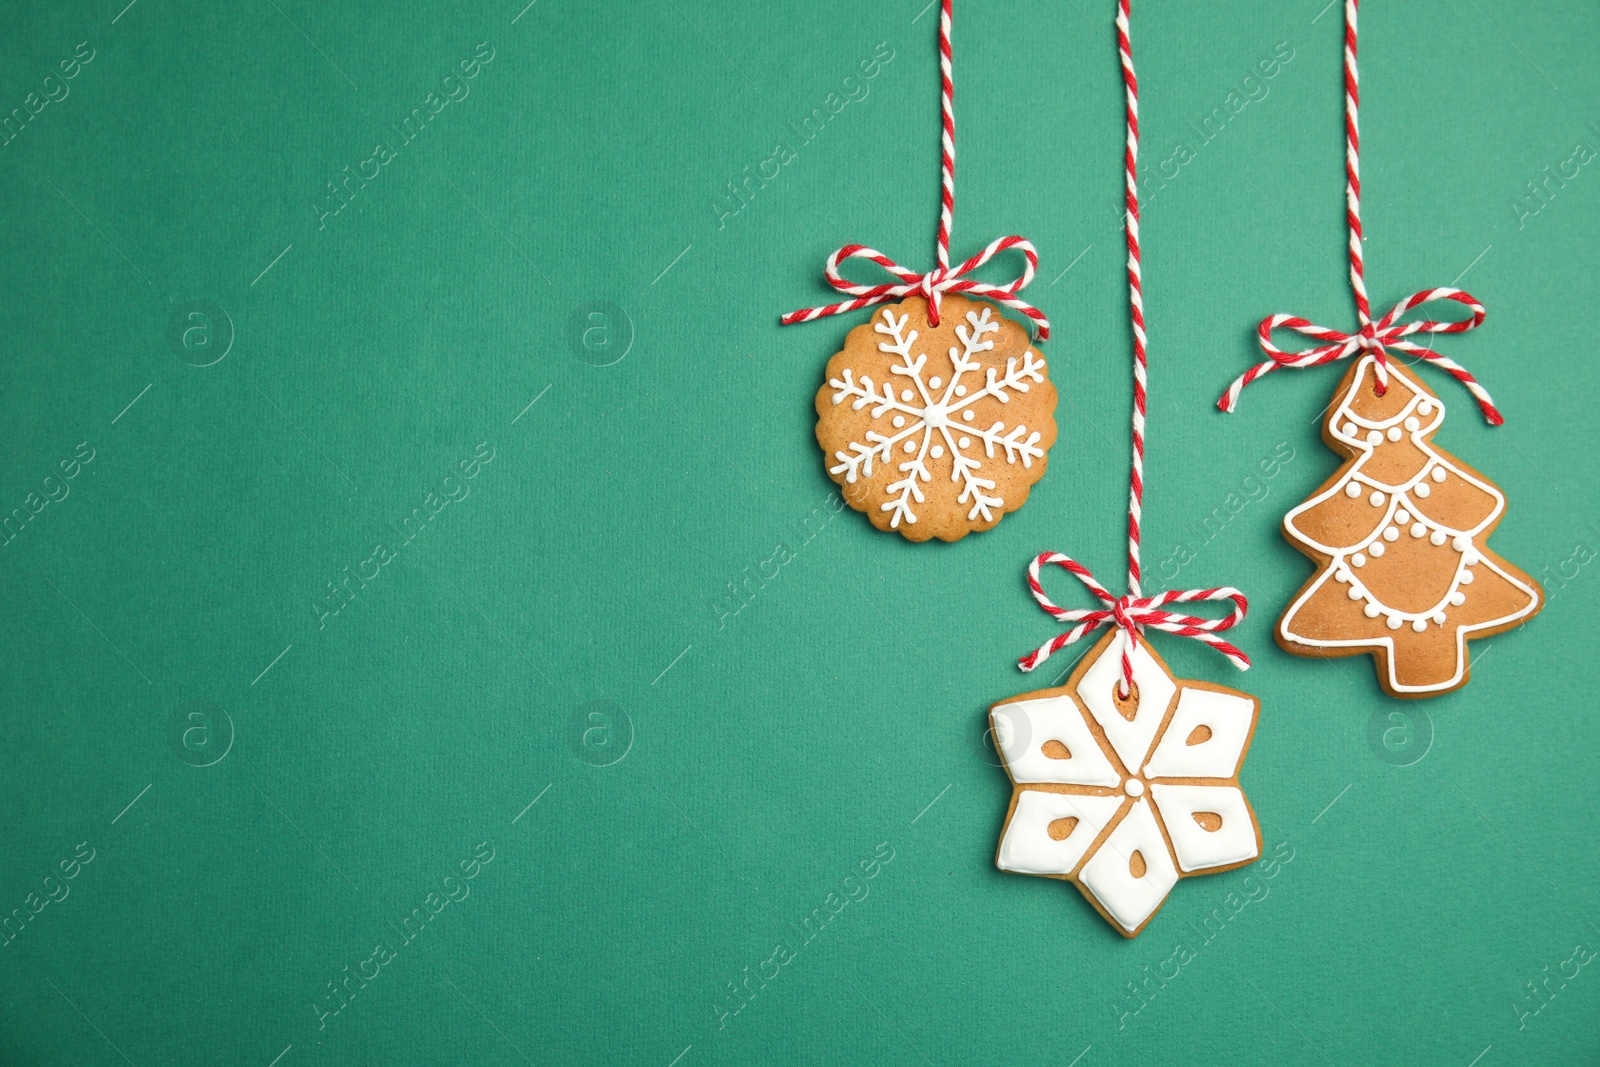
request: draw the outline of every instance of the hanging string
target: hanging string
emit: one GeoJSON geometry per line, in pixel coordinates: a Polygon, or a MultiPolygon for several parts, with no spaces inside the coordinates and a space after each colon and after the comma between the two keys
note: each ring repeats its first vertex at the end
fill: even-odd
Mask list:
{"type": "Polygon", "coordinates": [[[1357,308],[1359,329],[1353,334],[1317,326],[1298,316],[1279,314],[1264,319],[1258,328],[1259,344],[1268,359],[1240,375],[1217,402],[1223,412],[1232,412],[1245,385],[1276,369],[1318,366],[1370,351],[1375,360],[1375,391],[1380,397],[1387,391],[1389,348],[1434,362],[1469,389],[1489,424],[1499,426],[1505,421],[1486,390],[1459,364],[1428,348],[1404,339],[1417,333],[1461,333],[1477,328],[1487,315],[1484,306],[1463,290],[1446,287],[1417,292],[1399,303],[1376,323],[1372,320],[1364,275],[1363,236],[1360,208],[1359,78],[1357,60],[1357,20],[1359,0],[1346,0],[1344,61],[1349,277],[1357,308]],[[1450,300],[1466,306],[1473,313],[1468,320],[1397,322],[1400,316],[1432,300],[1450,300]],[[1298,351],[1283,351],[1270,341],[1272,331],[1281,326],[1325,343],[1298,351]]]}
{"type": "Polygon", "coordinates": [[[942,0],[939,27],[942,126],[941,143],[941,206],[936,239],[937,267],[923,275],[904,268],[877,250],[858,244],[848,244],[835,251],[825,264],[824,277],[831,287],[854,298],[834,304],[797,310],[781,316],[781,324],[803,323],[920,293],[928,301],[928,323],[936,328],[940,321],[941,297],[946,293],[962,293],[987,298],[1028,316],[1040,340],[1049,338],[1050,323],[1043,313],[1019,297],[1019,292],[1034,280],[1038,256],[1032,243],[1016,235],[996,239],[981,252],[952,269],[949,257],[949,240],[953,222],[955,142],[951,37],[952,0],[942,0]],[[1026,258],[1023,273],[1007,284],[994,284],[965,277],[1001,252],[1012,248],[1020,249],[1026,258]],[[900,281],[866,286],[848,281],[838,272],[840,262],[851,259],[863,259],[874,262],[900,281]]]}
{"type": "Polygon", "coordinates": [[[1061,553],[1043,552],[1029,566],[1029,588],[1038,603],[1057,620],[1077,624],[1019,660],[1019,668],[1029,672],[1056,652],[1103,625],[1116,625],[1127,635],[1122,651],[1118,696],[1125,698],[1132,694],[1134,654],[1146,626],[1202,641],[1226,655],[1240,670],[1248,668],[1250,660],[1241,650],[1215,635],[1243,621],[1248,605],[1242,593],[1230,587],[1167,592],[1151,597],[1142,596],[1140,553],[1147,390],[1147,350],[1142,291],[1137,170],[1139,138],[1138,87],[1130,40],[1131,0],[1120,0],[1116,24],[1119,53],[1126,91],[1125,212],[1130,318],[1133,336],[1133,412],[1131,422],[1132,447],[1128,519],[1128,595],[1114,599],[1082,564],[1061,553]],[[1040,569],[1047,565],[1060,566],[1078,578],[1104,606],[1100,609],[1062,609],[1051,601],[1040,584],[1040,569]],[[1234,612],[1219,620],[1165,612],[1164,606],[1171,603],[1232,600],[1234,612]]]}

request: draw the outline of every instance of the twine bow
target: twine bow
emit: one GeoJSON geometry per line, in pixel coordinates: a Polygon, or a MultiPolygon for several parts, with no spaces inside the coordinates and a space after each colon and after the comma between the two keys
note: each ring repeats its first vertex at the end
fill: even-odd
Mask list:
{"type": "Polygon", "coordinates": [[[1505,421],[1485,389],[1460,365],[1439,353],[1405,338],[1421,333],[1444,334],[1464,333],[1481,325],[1487,315],[1484,306],[1466,292],[1451,287],[1420,291],[1397,304],[1377,322],[1368,321],[1354,334],[1317,326],[1299,317],[1279,313],[1262,320],[1258,328],[1259,345],[1269,359],[1240,374],[1217,403],[1223,412],[1233,412],[1242,389],[1255,379],[1280,368],[1296,369],[1316,366],[1368,352],[1375,356],[1376,392],[1381,396],[1387,391],[1389,348],[1434,362],[1463,384],[1472,394],[1490,425],[1499,426],[1505,421]],[[1435,300],[1450,300],[1470,308],[1472,317],[1459,321],[1416,320],[1402,323],[1397,320],[1412,309],[1435,300]],[[1271,342],[1271,332],[1281,327],[1325,343],[1297,351],[1284,351],[1271,342]]]}
{"type": "Polygon", "coordinates": [[[843,313],[921,293],[929,302],[929,324],[938,327],[940,319],[940,300],[944,293],[967,293],[992,300],[1026,315],[1035,325],[1039,339],[1048,339],[1050,323],[1043,313],[1017,296],[1034,278],[1037,266],[1037,253],[1030,241],[1014,235],[997,239],[977,254],[955,267],[939,267],[920,275],[901,266],[877,250],[858,244],[848,244],[836,250],[828,259],[823,275],[830,286],[854,298],[836,304],[793,311],[781,317],[782,324],[807,322],[825,316],[843,313]],[[994,284],[964,277],[988,262],[996,255],[1012,248],[1020,249],[1026,258],[1022,274],[1007,284],[994,284]],[[839,263],[849,259],[865,259],[877,264],[899,280],[899,284],[864,285],[851,282],[839,273],[839,263]]]}
{"type": "Polygon", "coordinates": [[[1032,560],[1028,569],[1028,583],[1035,600],[1058,621],[1077,624],[1018,660],[1020,669],[1029,672],[1059,651],[1102,625],[1116,625],[1129,636],[1122,653],[1123,679],[1118,692],[1125,697],[1132,691],[1132,656],[1145,626],[1201,640],[1226,656],[1240,671],[1250,667],[1250,659],[1239,649],[1216,635],[1243,621],[1249,606],[1244,595],[1235,588],[1225,587],[1197,590],[1170,590],[1154,596],[1133,596],[1113,597],[1084,566],[1062,553],[1046,552],[1032,560]],[[1042,565],[1055,564],[1076,576],[1105,607],[1098,609],[1068,609],[1057,606],[1044,591],[1039,579],[1042,565]],[[1232,600],[1233,612],[1222,618],[1214,619],[1174,613],[1162,609],[1169,603],[1232,600]]]}

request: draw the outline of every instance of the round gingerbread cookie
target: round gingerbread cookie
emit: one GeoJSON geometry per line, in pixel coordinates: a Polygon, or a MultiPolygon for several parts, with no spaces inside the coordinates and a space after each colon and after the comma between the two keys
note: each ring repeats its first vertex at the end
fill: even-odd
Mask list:
{"type": "Polygon", "coordinates": [[[843,497],[881,530],[894,530],[915,543],[937,537],[948,542],[990,528],[1026,502],[1031,487],[1043,476],[1058,431],[1053,416],[1057,398],[1044,357],[1030,345],[1028,331],[987,304],[948,294],[942,298],[939,327],[928,325],[926,301],[919,295],[877,310],[871,322],[850,330],[843,349],[829,360],[824,384],[816,396],[817,438],[826,456],[828,473],[844,490],[843,497]]]}

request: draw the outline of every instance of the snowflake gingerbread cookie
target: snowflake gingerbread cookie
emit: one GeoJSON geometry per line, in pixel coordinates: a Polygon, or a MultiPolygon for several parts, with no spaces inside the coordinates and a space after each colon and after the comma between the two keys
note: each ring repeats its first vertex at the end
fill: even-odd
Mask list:
{"type": "Polygon", "coordinates": [[[1222,872],[1250,863],[1261,854],[1261,837],[1255,816],[1238,783],[1238,772],[1253,735],[1259,706],[1255,698],[1234,689],[1173,677],[1162,660],[1141,640],[1133,656],[1134,682],[1129,699],[1118,698],[1126,633],[1114,628],[1083,657],[1064,686],[1023,694],[991,707],[992,732],[1014,789],[995,860],[1001,871],[1070,880],[1119,933],[1131,939],[1144,928],[1181,877],[1222,872]]]}
{"type": "Polygon", "coordinates": [[[1033,485],[1043,476],[1057,431],[1053,416],[1057,397],[1043,356],[1031,346],[1027,329],[999,315],[991,305],[950,294],[943,296],[939,326],[928,324],[926,301],[920,295],[878,310],[871,323],[851,330],[841,351],[831,359],[816,399],[818,441],[827,457],[827,470],[853,508],[865,512],[878,529],[896,531],[916,543],[937,537],[948,542],[995,526],[1006,513],[1023,506],[1033,485]]]}
{"type": "Polygon", "coordinates": [[[1544,600],[1537,582],[1490,550],[1484,543],[1503,515],[1506,501],[1497,486],[1430,442],[1444,419],[1445,406],[1431,390],[1393,361],[1388,364],[1388,387],[1381,397],[1375,389],[1375,357],[1368,355],[1346,374],[1323,428],[1324,441],[1347,461],[1312,497],[1288,513],[1282,525],[1286,539],[1320,566],[1282,615],[1275,635],[1282,648],[1302,656],[1373,655],[1384,690],[1396,697],[1430,697],[1465,685],[1469,676],[1468,641],[1519,626],[1539,610],[1544,600]]]}

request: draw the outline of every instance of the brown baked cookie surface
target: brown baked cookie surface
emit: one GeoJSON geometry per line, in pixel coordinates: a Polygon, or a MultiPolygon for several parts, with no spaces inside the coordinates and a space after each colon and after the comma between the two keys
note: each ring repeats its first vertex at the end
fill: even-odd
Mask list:
{"type": "Polygon", "coordinates": [[[1373,655],[1381,685],[1391,696],[1412,698],[1436,695],[1464,686],[1469,678],[1468,640],[1503,632],[1528,620],[1543,606],[1542,590],[1536,581],[1489,549],[1485,542],[1505,512],[1505,497],[1489,479],[1431,443],[1446,413],[1439,397],[1407,370],[1390,362],[1387,392],[1377,395],[1375,358],[1368,355],[1345,375],[1324,422],[1323,439],[1347,461],[1312,497],[1288,513],[1282,525],[1287,541],[1318,563],[1318,571],[1282,613],[1275,636],[1282,648],[1301,656],[1373,655]]]}
{"type": "Polygon", "coordinates": [[[842,350],[831,358],[816,400],[818,442],[825,453],[827,470],[853,508],[864,512],[879,530],[894,530],[916,543],[936,537],[949,542],[996,525],[1004,514],[1021,507],[1047,467],[1047,453],[1058,435],[1053,415],[1057,398],[1044,357],[1031,346],[1028,331],[988,304],[948,294],[942,300],[939,327],[928,325],[926,301],[919,295],[875,310],[872,321],[850,330],[842,350]]]}

